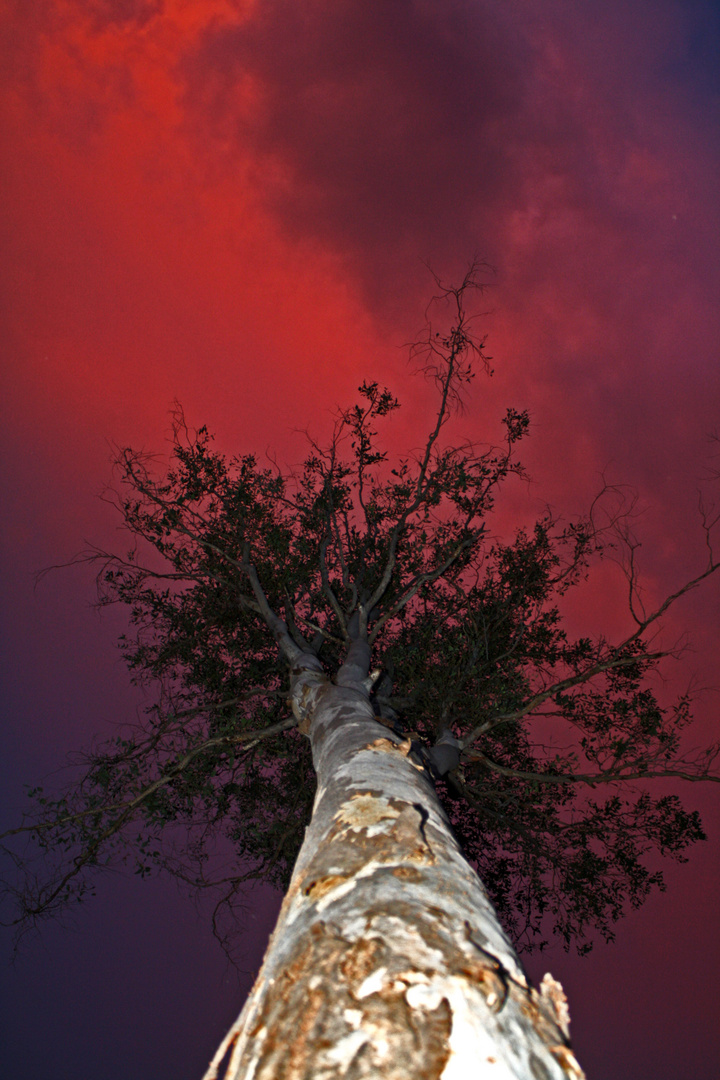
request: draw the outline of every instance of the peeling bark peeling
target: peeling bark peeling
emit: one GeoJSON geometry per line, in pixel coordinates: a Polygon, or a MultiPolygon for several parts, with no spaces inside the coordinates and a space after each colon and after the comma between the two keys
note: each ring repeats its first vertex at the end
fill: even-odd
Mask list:
{"type": "Polygon", "coordinates": [[[410,742],[394,735],[374,717],[366,683],[369,655],[366,644],[355,640],[333,685],[322,673],[316,657],[305,654],[293,664],[292,708],[311,740],[318,785],[313,814],[260,974],[245,1006],[214,1058],[203,1080],[217,1080],[223,1062],[223,1080],[359,1080],[363,1078],[453,1080],[487,1076],[503,1080],[578,1080],[584,1076],[569,1046],[567,1006],[560,984],[547,975],[539,992],[530,987],[515,952],[500,925],[481,882],[463,856],[425,770],[410,758],[410,742]]]}

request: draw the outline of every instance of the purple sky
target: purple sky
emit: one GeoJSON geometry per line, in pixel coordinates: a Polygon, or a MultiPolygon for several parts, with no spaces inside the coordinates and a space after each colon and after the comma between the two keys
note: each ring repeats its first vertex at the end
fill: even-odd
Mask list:
{"type": "MultiPolygon", "coordinates": [[[[207,424],[228,452],[276,450],[281,460],[299,461],[304,427],[323,437],[335,403],[349,403],[363,377],[387,382],[405,403],[394,426],[398,445],[418,440],[429,389],[409,380],[402,345],[419,329],[431,284],[424,262],[451,278],[476,254],[496,267],[486,324],[496,375],[478,382],[462,423],[469,436],[492,440],[506,405],[530,410],[535,432],[525,457],[536,484],[515,496],[515,514],[535,512],[546,501],[569,514],[584,509],[599,486],[601,475],[637,486],[645,512],[640,524],[648,598],[662,597],[704,563],[696,493],[718,461],[706,436],[720,427],[718,218],[720,8],[717,3],[407,0],[378,5],[361,0],[8,0],[0,14],[0,85],[4,146],[0,337],[7,370],[2,396],[3,722],[0,749],[4,823],[17,820],[24,783],[36,783],[79,747],[134,716],[140,703],[113,648],[122,619],[92,612],[93,578],[85,569],[54,573],[34,588],[36,571],[71,557],[85,542],[117,542],[112,511],[95,497],[110,477],[110,443],[164,449],[172,401],[181,400],[191,424],[207,424]]],[[[230,973],[201,915],[171,884],[112,876],[67,930],[52,926],[4,977],[0,1060],[13,1080],[191,1080],[199,1075],[241,1003],[250,978],[230,973]]],[[[695,785],[681,793],[703,812],[710,841],[693,850],[689,865],[667,868],[668,890],[618,925],[617,942],[579,962],[558,950],[530,965],[536,976],[548,968],[568,989],[576,1050],[591,1080],[716,1080],[718,1059],[720,791],[695,785]]],[[[693,645],[668,687],[718,686],[718,585],[712,585],[677,608],[667,634],[690,630],[693,645]]],[[[608,571],[572,611],[578,626],[623,627],[618,581],[608,571]]],[[[247,970],[256,968],[277,901],[265,893],[248,901],[247,970]]],[[[717,739],[718,692],[700,696],[698,741],[717,739]]]]}

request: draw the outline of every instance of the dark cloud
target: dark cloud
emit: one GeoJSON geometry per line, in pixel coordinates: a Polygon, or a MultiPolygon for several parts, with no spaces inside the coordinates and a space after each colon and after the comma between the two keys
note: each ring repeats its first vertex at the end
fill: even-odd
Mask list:
{"type": "Polygon", "coordinates": [[[164,0],[83,0],[82,5],[91,18],[95,29],[100,30],[113,26],[141,29],[153,18],[162,14],[164,9],[164,0]]]}
{"type": "Polygon", "coordinates": [[[477,244],[478,207],[482,207],[485,229],[497,203],[506,201],[515,182],[513,153],[527,92],[528,50],[519,37],[486,5],[455,2],[441,4],[404,1],[378,7],[359,0],[330,4],[277,0],[257,6],[256,15],[243,25],[210,27],[185,62],[186,103],[199,128],[223,136],[235,150],[259,153],[266,168],[261,178],[268,198],[289,228],[362,252],[364,259],[378,263],[378,249],[407,251],[408,243],[425,255],[461,244],[466,258],[477,244]]]}
{"type": "Polygon", "coordinates": [[[59,21],[48,0],[39,0],[31,5],[19,0],[9,0],[0,10],[0,85],[18,91],[34,85],[37,75],[38,58],[43,33],[51,33],[58,29],[59,21]]]}
{"type": "Polygon", "coordinates": [[[386,312],[402,279],[404,298],[428,290],[422,259],[444,274],[456,275],[476,253],[498,267],[500,285],[531,298],[549,277],[564,296],[566,311],[592,307],[595,322],[616,320],[633,304],[636,318],[649,301],[650,279],[661,273],[663,288],[707,274],[692,268],[701,238],[688,244],[693,207],[708,200],[696,187],[708,169],[697,164],[697,130],[688,115],[683,76],[667,74],[673,63],[684,65],[697,50],[702,14],[659,3],[653,19],[619,5],[558,5],[551,20],[530,0],[507,4],[406,0],[381,6],[355,0],[272,1],[256,5],[244,22],[210,22],[178,64],[188,121],[199,157],[246,178],[291,236],[323,245],[338,253],[361,282],[375,312],[386,312]],[[617,284],[633,266],[632,292],[617,284]]]}

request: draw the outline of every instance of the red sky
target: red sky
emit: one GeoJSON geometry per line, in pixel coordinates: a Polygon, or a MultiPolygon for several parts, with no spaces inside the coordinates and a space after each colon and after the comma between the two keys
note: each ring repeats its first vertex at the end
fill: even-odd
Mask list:
{"type": "MultiPolygon", "coordinates": [[[[496,376],[478,382],[462,423],[470,436],[491,440],[506,406],[531,409],[535,434],[526,456],[536,484],[518,497],[517,510],[546,501],[571,513],[588,505],[602,474],[636,485],[646,510],[641,526],[649,595],[666,592],[704,562],[696,490],[714,467],[707,435],[719,428],[718,225],[719,5],[706,2],[399,0],[378,5],[356,0],[7,0],[0,5],[3,172],[1,337],[5,374],[2,406],[5,720],[2,738],[12,819],[24,781],[35,782],[65,754],[137,707],[112,647],[120,622],[91,613],[92,581],[84,572],[53,575],[33,591],[34,572],[114,533],[111,513],[93,497],[109,478],[110,442],[163,450],[173,400],[181,401],[191,424],[207,424],[228,451],[275,449],[283,460],[300,460],[303,428],[327,432],[334,404],[348,403],[363,377],[386,381],[406,403],[396,423],[397,441],[418,439],[429,390],[409,377],[403,345],[419,329],[433,284],[424,263],[451,279],[477,254],[495,267],[486,323],[496,376]]],[[[9,976],[8,1036],[15,1080],[58,1080],[67,1075],[160,1080],[198,1076],[242,998],[196,916],[168,887],[111,880],[69,934],[55,929],[9,976]]],[[[717,1080],[719,794],[692,788],[686,801],[703,809],[711,842],[694,851],[689,866],[668,870],[669,889],[619,926],[617,943],[580,962],[552,953],[547,965],[568,986],[578,1054],[592,1080],[717,1080]]],[[[686,601],[670,629],[690,628],[695,645],[678,678],[716,685],[718,586],[686,601]]],[[[704,735],[716,733],[717,693],[698,704],[704,735]]],[[[248,946],[250,968],[264,945],[259,929],[248,946]]],[[[612,593],[605,614],[617,617],[612,593]]]]}

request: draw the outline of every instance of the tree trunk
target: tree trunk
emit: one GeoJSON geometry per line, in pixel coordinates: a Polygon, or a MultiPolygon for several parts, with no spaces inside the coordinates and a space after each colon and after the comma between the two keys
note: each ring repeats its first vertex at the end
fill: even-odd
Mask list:
{"type": "Polygon", "coordinates": [[[465,860],[424,769],[409,756],[410,747],[376,720],[362,678],[367,666],[350,655],[333,685],[320,672],[317,660],[295,673],[293,702],[310,736],[318,783],[313,815],[260,974],[241,1014],[218,1051],[203,1080],[214,1080],[223,1064],[225,1080],[359,1080],[372,1077],[387,1080],[467,1080],[478,1077],[566,1080],[583,1076],[567,1041],[567,1006],[561,986],[546,975],[539,993],[531,988],[477,875],[465,860]]]}

